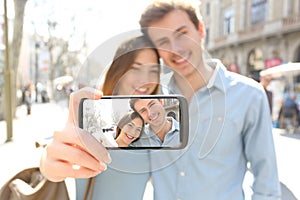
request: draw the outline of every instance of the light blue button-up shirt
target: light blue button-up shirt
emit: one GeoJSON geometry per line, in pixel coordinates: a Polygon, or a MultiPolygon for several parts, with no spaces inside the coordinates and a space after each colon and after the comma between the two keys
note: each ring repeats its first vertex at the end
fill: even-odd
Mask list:
{"type": "MultiPolygon", "coordinates": [[[[188,200],[200,199],[209,200],[239,200],[244,199],[242,185],[247,166],[247,162],[251,163],[251,170],[254,174],[253,193],[253,200],[267,200],[280,199],[280,187],[278,179],[275,153],[272,134],[272,127],[266,95],[261,85],[253,80],[234,73],[228,72],[222,64],[218,62],[213,76],[206,87],[196,92],[191,100],[189,107],[189,141],[187,147],[182,150],[154,150],[150,152],[146,150],[141,151],[127,150],[121,151],[111,150],[112,163],[108,166],[108,170],[98,175],[96,179],[93,199],[120,199],[141,200],[151,171],[155,200],[173,200],[177,199],[188,200]]],[[[82,199],[87,179],[77,179],[76,184],[77,199],[82,199]]],[[[171,93],[181,94],[173,78],[170,84],[171,93]]]]}
{"type": "MultiPolygon", "coordinates": [[[[272,134],[272,127],[266,95],[261,85],[253,80],[235,73],[229,72],[225,68],[220,62],[216,61],[214,64],[215,71],[213,76],[206,87],[201,89],[194,94],[189,105],[189,114],[190,122],[188,146],[184,150],[151,152],[151,157],[152,177],[154,189],[154,196],[156,200],[172,200],[176,199],[189,200],[199,199],[210,200],[240,200],[244,199],[244,195],[242,186],[244,177],[247,169],[247,162],[251,163],[251,170],[254,176],[253,191],[252,199],[259,200],[267,200],[280,199],[280,186],[278,178],[276,159],[272,134]]],[[[176,86],[174,78],[170,82],[171,93],[181,93],[176,86]]]]}
{"type": "Polygon", "coordinates": [[[159,137],[157,135],[151,128],[149,124],[145,126],[145,127],[144,131],[139,140],[133,143],[132,146],[143,147],[143,146],[154,147],[176,147],[180,146],[181,142],[180,144],[179,123],[179,122],[174,119],[175,118],[169,117],[166,119],[169,120],[172,124],[171,129],[166,134],[164,138],[164,141],[161,141],[159,137]]]}

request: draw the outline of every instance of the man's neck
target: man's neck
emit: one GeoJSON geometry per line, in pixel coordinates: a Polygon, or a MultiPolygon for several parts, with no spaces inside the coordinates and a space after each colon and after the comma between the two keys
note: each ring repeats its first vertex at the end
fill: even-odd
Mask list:
{"type": "Polygon", "coordinates": [[[171,130],[172,126],[172,122],[166,119],[161,127],[152,127],[150,126],[151,128],[154,132],[159,138],[163,143],[166,134],[171,130]]]}
{"type": "Polygon", "coordinates": [[[213,70],[210,68],[206,67],[202,67],[202,70],[195,70],[195,73],[193,73],[185,77],[181,76],[178,74],[174,74],[174,77],[176,81],[178,87],[184,96],[187,98],[188,102],[189,102],[194,93],[198,91],[200,89],[206,86],[211,77],[213,73],[213,70]]]}

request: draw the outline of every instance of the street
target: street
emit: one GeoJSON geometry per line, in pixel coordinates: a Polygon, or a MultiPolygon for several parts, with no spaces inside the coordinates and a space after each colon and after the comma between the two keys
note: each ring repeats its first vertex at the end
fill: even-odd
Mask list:
{"type": "Polygon", "coordinates": [[[31,115],[27,115],[27,111],[25,106],[23,105],[17,108],[16,114],[16,118],[13,123],[13,140],[9,142],[5,143],[6,139],[6,125],[5,121],[0,121],[0,155],[1,163],[6,163],[1,165],[1,176],[0,183],[1,187],[6,180],[17,172],[21,170],[26,167],[36,166],[39,164],[40,150],[35,147],[35,141],[43,140],[52,136],[54,130],[59,130],[63,126],[66,121],[67,114],[67,110],[65,106],[61,105],[56,105],[48,103],[49,104],[33,104],[32,109],[31,115]]]}
{"type": "MultiPolygon", "coordinates": [[[[32,114],[28,116],[26,114],[26,106],[17,107],[17,117],[14,121],[14,138],[12,141],[5,143],[6,139],[6,126],[4,121],[0,121],[0,158],[2,163],[0,173],[0,185],[2,186],[5,182],[7,180],[19,171],[25,168],[39,165],[39,160],[41,151],[35,147],[35,141],[51,137],[54,130],[58,130],[61,129],[66,121],[67,115],[67,110],[66,101],[59,104],[45,103],[47,104],[33,104],[32,109],[32,114]]],[[[278,164],[279,177],[282,184],[283,200],[289,200],[300,199],[300,192],[299,188],[300,176],[300,164],[299,160],[300,146],[300,134],[286,134],[282,129],[273,129],[273,132],[278,164]]],[[[251,181],[251,175],[247,173],[245,183],[247,200],[250,192],[249,186],[251,181]]],[[[152,188],[151,186],[147,188],[144,196],[144,200],[148,200],[153,199],[152,188]]]]}
{"type": "Polygon", "coordinates": [[[276,151],[278,166],[279,178],[281,182],[291,190],[294,195],[297,199],[300,199],[300,191],[299,187],[300,179],[300,163],[299,159],[300,149],[300,134],[298,133],[294,134],[290,134],[284,133],[284,131],[280,129],[274,129],[273,133],[276,151]]]}

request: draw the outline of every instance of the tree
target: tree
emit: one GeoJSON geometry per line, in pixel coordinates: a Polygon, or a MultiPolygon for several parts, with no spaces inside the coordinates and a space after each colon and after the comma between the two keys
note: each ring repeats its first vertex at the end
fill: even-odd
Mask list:
{"type": "MultiPolygon", "coordinates": [[[[15,116],[16,107],[16,103],[17,83],[18,78],[17,74],[18,70],[20,53],[21,45],[23,34],[23,29],[24,13],[27,0],[14,0],[14,9],[15,15],[13,21],[13,38],[9,50],[9,68],[10,68],[12,72],[11,77],[12,89],[11,87],[12,101],[12,115],[15,116]]],[[[4,102],[5,96],[3,93],[2,97],[3,101],[1,102],[4,102]]]]}
{"type": "MultiPolygon", "coordinates": [[[[57,28],[57,24],[60,22],[52,21],[48,20],[47,25],[48,23],[48,39],[44,40],[49,53],[50,60],[49,79],[51,87],[50,88],[51,90],[54,88],[53,81],[56,77],[62,76],[68,74],[68,75],[74,75],[70,72],[73,70],[69,69],[70,68],[80,65],[80,60],[79,62],[78,55],[80,54],[80,50],[76,50],[70,51],[69,49],[70,45],[70,41],[75,33],[75,29],[74,18],[73,16],[70,21],[70,23],[74,26],[70,31],[69,36],[65,39],[59,38],[55,36],[55,32],[57,28]]],[[[53,95],[53,90],[49,92],[53,95]]],[[[86,39],[84,37],[80,39],[84,40],[83,41],[86,39]]],[[[83,46],[80,49],[84,49],[83,46]]],[[[82,43],[83,45],[86,43],[82,43]]]]}
{"type": "Polygon", "coordinates": [[[48,75],[48,89],[50,94],[55,98],[56,94],[55,86],[53,82],[54,79],[60,76],[68,75],[72,76],[76,75],[77,69],[81,66],[80,55],[86,56],[86,37],[87,25],[82,26],[82,20],[88,16],[89,9],[82,8],[79,13],[74,11],[71,5],[62,2],[62,4],[58,4],[50,0],[45,0],[41,3],[37,0],[33,0],[33,4],[31,4],[31,15],[27,17],[30,21],[34,30],[33,37],[33,41],[39,44],[43,50],[47,51],[49,58],[48,62],[49,66],[47,71],[48,75]]]}

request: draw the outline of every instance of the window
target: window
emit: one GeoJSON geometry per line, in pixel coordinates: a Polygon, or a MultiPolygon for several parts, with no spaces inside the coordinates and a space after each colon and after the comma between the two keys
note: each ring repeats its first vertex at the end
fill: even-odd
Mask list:
{"type": "Polygon", "coordinates": [[[294,4],[294,0],[288,0],[287,3],[287,15],[291,15],[294,14],[294,8],[293,10],[294,4]]]}
{"type": "Polygon", "coordinates": [[[234,32],[234,13],[232,8],[227,10],[226,10],[224,14],[224,27],[223,31],[224,35],[227,35],[234,32]]]}
{"type": "Polygon", "coordinates": [[[209,28],[206,28],[205,42],[205,45],[208,45],[209,41],[209,37],[210,31],[209,33],[209,28]]]}
{"type": "Polygon", "coordinates": [[[207,3],[206,6],[206,15],[209,16],[210,14],[210,3],[207,3]]]}
{"type": "Polygon", "coordinates": [[[267,14],[267,0],[252,0],[251,5],[251,24],[256,24],[265,21],[267,14]]]}

